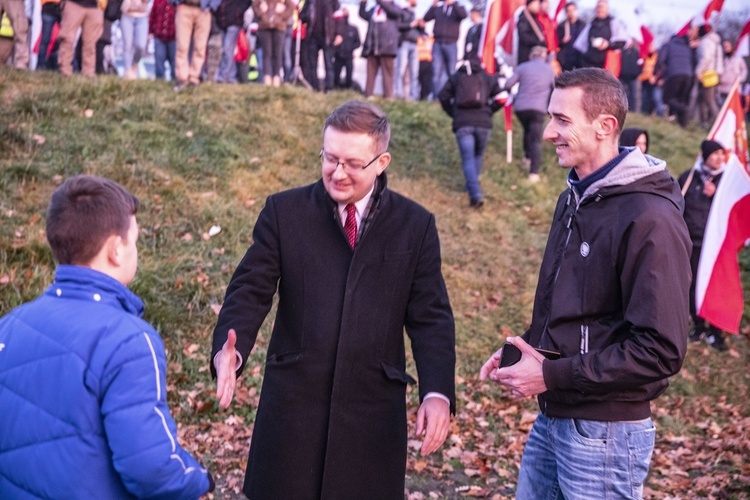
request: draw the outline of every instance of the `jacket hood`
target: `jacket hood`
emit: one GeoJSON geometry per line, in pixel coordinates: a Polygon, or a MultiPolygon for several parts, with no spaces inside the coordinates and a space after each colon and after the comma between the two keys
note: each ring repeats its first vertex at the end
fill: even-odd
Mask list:
{"type": "Polygon", "coordinates": [[[661,196],[669,200],[681,210],[685,203],[677,183],[666,170],[666,162],[647,154],[643,155],[638,147],[626,147],[619,150],[627,150],[628,154],[602,179],[589,186],[583,194],[581,201],[595,196],[605,197],[628,193],[642,192],[661,196]]]}

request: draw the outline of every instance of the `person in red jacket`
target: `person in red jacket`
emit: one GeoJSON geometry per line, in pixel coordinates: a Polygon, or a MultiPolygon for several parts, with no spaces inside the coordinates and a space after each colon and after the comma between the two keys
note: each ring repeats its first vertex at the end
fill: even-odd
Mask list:
{"type": "Polygon", "coordinates": [[[167,0],[154,0],[149,19],[149,31],[153,36],[154,43],[155,75],[157,79],[166,79],[165,63],[168,62],[172,78],[174,78],[175,58],[175,6],[167,0]]]}

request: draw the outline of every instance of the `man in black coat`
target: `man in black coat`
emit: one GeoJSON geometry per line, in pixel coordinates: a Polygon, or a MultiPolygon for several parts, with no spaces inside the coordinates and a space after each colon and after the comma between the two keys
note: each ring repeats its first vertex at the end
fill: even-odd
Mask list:
{"type": "Polygon", "coordinates": [[[536,46],[541,46],[546,47],[546,40],[544,36],[544,28],[537,19],[538,14],[540,11],[540,0],[527,0],[526,6],[518,17],[517,26],[518,45],[517,54],[517,65],[528,61],[531,49],[536,46]]]}
{"type": "Polygon", "coordinates": [[[334,89],[333,52],[333,42],[338,33],[334,14],[339,8],[339,0],[306,0],[300,11],[300,19],[307,27],[301,50],[305,56],[301,58],[303,66],[302,70],[305,77],[315,90],[322,90],[326,91],[334,89]],[[319,51],[323,51],[324,66],[325,70],[324,89],[320,89],[320,84],[317,74],[319,51]]]}
{"type": "Polygon", "coordinates": [[[567,71],[574,69],[579,66],[579,53],[573,46],[575,41],[585,27],[585,23],[578,17],[577,5],[573,2],[568,2],[565,6],[566,17],[565,21],[559,24],[556,30],[560,49],[557,59],[561,66],[562,70],[567,71]]]}
{"type": "Polygon", "coordinates": [[[465,8],[454,0],[434,0],[432,5],[425,14],[423,20],[427,22],[434,20],[433,33],[434,37],[433,52],[433,97],[437,98],[439,92],[449,77],[455,72],[457,63],[457,41],[459,37],[461,21],[468,16],[465,8]]]}
{"type": "Polygon", "coordinates": [[[455,353],[453,317],[442,275],[439,243],[434,216],[422,207],[387,188],[385,170],[392,159],[387,149],[391,128],[385,114],[376,107],[363,101],[350,101],[337,108],[326,120],[321,153],[322,177],[317,183],[269,196],[254,228],[253,242],[231,279],[214,334],[211,370],[217,377],[217,396],[225,409],[231,402],[237,377],[242,371],[278,288],[277,312],[267,354],[264,378],[243,491],[252,499],[403,499],[407,435],[405,391],[412,378],[405,371],[404,328],[409,336],[419,378],[420,407],[417,418],[417,435],[424,433],[422,455],[435,451],[447,437],[451,412],[455,412],[455,353]]]}

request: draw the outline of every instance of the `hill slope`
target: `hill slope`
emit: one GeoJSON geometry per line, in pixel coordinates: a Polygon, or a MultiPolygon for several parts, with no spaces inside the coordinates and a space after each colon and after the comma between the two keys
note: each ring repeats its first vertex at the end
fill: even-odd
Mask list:
{"type": "MultiPolygon", "coordinates": [[[[264,324],[253,359],[258,368],[245,375],[231,411],[218,411],[207,369],[211,330],[229,278],[250,241],[253,224],[268,194],[318,180],[322,122],[335,106],[358,95],[350,93],[312,94],[300,88],[204,85],[175,95],[164,82],[128,82],[107,77],[93,80],[2,70],[0,85],[0,312],[36,297],[51,280],[54,265],[44,237],[44,213],[52,190],[67,176],[83,173],[112,177],[141,199],[140,268],[132,288],[146,301],[147,319],[158,328],[169,351],[170,404],[181,427],[183,441],[215,471],[220,487],[216,498],[233,498],[239,492],[271,321],[264,324]],[[221,226],[221,233],[208,238],[209,227],[221,226]]],[[[514,403],[495,388],[476,382],[477,369],[507,335],[521,334],[529,323],[537,273],[555,200],[564,187],[565,171],[557,167],[552,148],[545,144],[541,184],[529,185],[520,162],[521,128],[515,123],[514,163],[506,164],[502,113],[497,114],[482,181],[488,202],[481,213],[469,209],[450,121],[437,104],[376,100],[388,113],[392,123],[390,187],[413,198],[435,213],[441,238],[445,278],[456,317],[460,407],[450,440],[437,455],[424,462],[411,447],[407,483],[415,498],[432,491],[449,498],[468,494],[503,497],[512,495],[520,454],[536,408],[535,402],[514,403]]],[[[654,411],[660,432],[649,484],[653,496],[747,494],[750,482],[741,454],[748,452],[747,341],[741,337],[727,356],[708,351],[705,346],[692,346],[683,371],[654,411]]],[[[651,133],[651,153],[666,160],[673,175],[691,167],[704,134],[698,130],[684,131],[666,121],[634,115],[625,125],[646,127],[651,133]]]]}

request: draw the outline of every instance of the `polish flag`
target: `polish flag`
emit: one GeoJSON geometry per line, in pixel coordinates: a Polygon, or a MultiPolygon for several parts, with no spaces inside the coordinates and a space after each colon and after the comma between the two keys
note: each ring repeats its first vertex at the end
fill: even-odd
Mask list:
{"type": "Polygon", "coordinates": [[[693,17],[677,32],[677,36],[682,36],[686,35],[693,24],[697,26],[701,25],[708,24],[713,12],[720,13],[723,6],[724,0],[710,0],[704,11],[698,13],[693,17]]]}
{"type": "Polygon", "coordinates": [[[698,315],[722,330],[737,334],[744,307],[743,295],[738,262],[738,253],[750,240],[750,168],[748,158],[748,143],[743,111],[739,94],[739,82],[735,82],[729,95],[707,138],[722,144],[729,151],[729,157],[720,183],[717,188],[707,222],[696,280],[696,308],[698,315]]]}
{"type": "Polygon", "coordinates": [[[515,19],[516,11],[525,4],[524,0],[490,0],[487,4],[484,15],[484,22],[479,44],[479,56],[484,68],[490,75],[496,73],[495,52],[496,45],[500,45],[506,54],[513,54],[513,37],[515,30],[515,19]]]}
{"type": "Polygon", "coordinates": [[[568,0],[559,0],[559,1],[553,15],[551,17],[552,20],[557,23],[560,14],[563,10],[568,0]]]}

